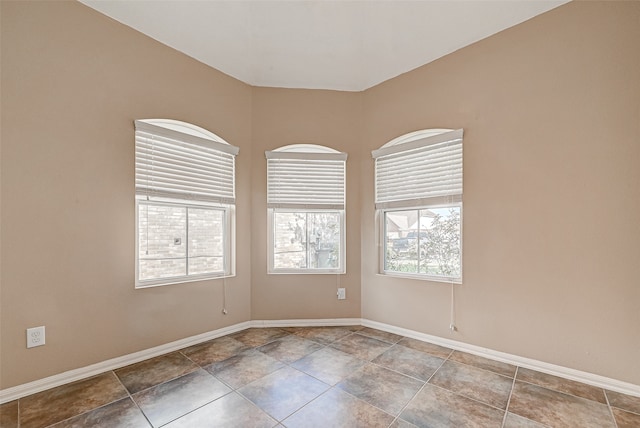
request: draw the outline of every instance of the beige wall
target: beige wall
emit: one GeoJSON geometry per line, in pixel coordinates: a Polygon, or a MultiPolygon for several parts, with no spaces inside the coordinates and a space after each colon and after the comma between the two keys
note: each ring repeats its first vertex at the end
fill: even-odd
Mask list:
{"type": "Polygon", "coordinates": [[[222,280],[134,290],[134,248],[135,244],[133,119],[143,118],[169,118],[190,122],[210,130],[241,148],[238,160],[237,246],[239,255],[250,253],[251,117],[251,88],[116,22],[77,2],[10,2],[2,1],[2,184],[1,385],[2,389],[250,319],[250,259],[238,257],[237,277],[227,280],[228,316],[221,313],[222,280]],[[27,350],[25,346],[25,328],[46,325],[47,345],[27,350]]]}
{"type": "Polygon", "coordinates": [[[6,388],[246,320],[360,317],[640,384],[640,310],[640,228],[637,215],[640,210],[640,2],[571,3],[362,93],[251,88],[74,2],[1,2],[2,59],[1,185],[0,388],[6,388]],[[237,277],[227,280],[228,316],[221,315],[222,285],[220,280],[134,291],[133,119],[154,117],[184,120],[209,129],[242,149],[238,158],[237,277]],[[457,334],[449,334],[450,289],[448,285],[378,276],[374,230],[372,149],[405,132],[432,127],[465,128],[464,284],[455,288],[457,334]],[[296,143],[322,144],[348,153],[347,274],[340,277],[340,285],[347,288],[347,301],[338,301],[334,295],[339,281],[336,275],[266,275],[265,150],[296,143]],[[25,328],[45,324],[47,346],[26,350],[25,328]]]}
{"type": "Polygon", "coordinates": [[[449,333],[450,285],[377,276],[373,200],[373,163],[367,159],[362,165],[362,314],[364,318],[639,384],[640,376],[640,2],[583,2],[568,4],[365,92],[363,148],[369,151],[402,134],[421,128],[464,128],[464,284],[455,288],[457,334],[449,333]]]}
{"type": "Polygon", "coordinates": [[[316,319],[360,317],[360,237],[359,218],[360,134],[362,127],[360,117],[362,97],[360,93],[327,91],[255,88],[253,94],[252,215],[252,314],[254,319],[316,319]],[[266,165],[265,152],[285,145],[301,143],[325,145],[348,154],[347,167],[347,204],[346,208],[347,250],[347,273],[343,275],[267,275],[267,219],[266,196],[266,165]],[[347,299],[338,301],[336,295],[338,285],[346,289],[347,299]]]}

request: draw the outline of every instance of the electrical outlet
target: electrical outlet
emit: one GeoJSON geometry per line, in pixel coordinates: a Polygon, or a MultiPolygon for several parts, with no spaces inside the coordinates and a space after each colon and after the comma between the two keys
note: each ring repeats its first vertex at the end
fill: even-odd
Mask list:
{"type": "Polygon", "coordinates": [[[40,327],[29,328],[26,330],[27,344],[27,348],[31,348],[33,347],[45,345],[45,326],[38,326],[40,327]]]}
{"type": "Polygon", "coordinates": [[[344,288],[338,288],[337,294],[337,298],[340,300],[342,300],[346,299],[346,289],[344,288]]]}

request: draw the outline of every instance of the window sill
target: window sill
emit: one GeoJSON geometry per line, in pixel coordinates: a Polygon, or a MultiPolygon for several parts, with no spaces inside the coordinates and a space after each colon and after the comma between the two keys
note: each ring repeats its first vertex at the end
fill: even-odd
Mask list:
{"type": "Polygon", "coordinates": [[[341,275],[346,274],[346,271],[340,270],[314,270],[306,269],[304,270],[276,270],[266,272],[270,275],[278,275],[282,274],[287,275],[297,275],[295,274],[308,275],[310,274],[315,275],[326,275],[324,274],[337,275],[335,274],[341,275]]]}
{"type": "Polygon", "coordinates": [[[160,280],[146,281],[137,281],[135,285],[135,289],[140,289],[151,288],[170,285],[187,283],[194,282],[198,282],[222,279],[230,278],[237,276],[234,274],[229,274],[227,275],[208,275],[189,277],[168,278],[160,280]]]}
{"type": "Polygon", "coordinates": [[[412,274],[392,272],[381,272],[376,274],[378,276],[397,278],[405,279],[409,279],[423,281],[435,282],[449,284],[462,284],[462,278],[451,278],[431,276],[416,274],[412,274]]]}

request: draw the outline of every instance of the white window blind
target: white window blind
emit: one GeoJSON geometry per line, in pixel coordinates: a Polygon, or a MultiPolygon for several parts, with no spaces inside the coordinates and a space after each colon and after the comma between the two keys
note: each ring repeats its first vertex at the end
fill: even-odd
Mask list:
{"type": "Polygon", "coordinates": [[[345,175],[347,154],[338,152],[332,153],[321,153],[281,151],[269,151],[265,154],[267,158],[267,200],[269,208],[292,208],[303,209],[307,208],[324,209],[344,209],[345,203],[345,190],[346,180],[345,175]]]}
{"type": "Polygon", "coordinates": [[[401,137],[372,152],[375,163],[375,201],[377,209],[396,208],[426,205],[436,203],[461,201],[463,189],[463,149],[462,145],[463,129],[422,137],[420,132],[412,134],[412,138],[401,137]]]}
{"type": "Polygon", "coordinates": [[[197,201],[215,202],[229,204],[235,203],[235,157],[240,149],[226,143],[137,120],[135,124],[136,162],[135,178],[136,194],[141,195],[197,201]]]}

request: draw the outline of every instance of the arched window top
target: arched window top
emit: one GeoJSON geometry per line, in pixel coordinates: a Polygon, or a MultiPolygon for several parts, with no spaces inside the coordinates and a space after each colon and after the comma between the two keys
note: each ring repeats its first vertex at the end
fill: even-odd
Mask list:
{"type": "Polygon", "coordinates": [[[445,129],[426,129],[405,134],[390,141],[378,149],[371,152],[374,159],[385,156],[401,152],[405,152],[422,149],[424,147],[444,143],[456,141],[462,141],[463,133],[462,129],[455,130],[445,129]]]}
{"type": "Polygon", "coordinates": [[[405,134],[394,139],[383,145],[381,148],[384,148],[396,146],[418,140],[435,136],[453,131],[454,130],[448,129],[424,129],[405,134]]]}
{"type": "Polygon", "coordinates": [[[336,154],[340,153],[340,152],[332,148],[320,145],[312,144],[294,144],[281,147],[273,150],[274,152],[295,153],[332,153],[336,154]]]}
{"type": "Polygon", "coordinates": [[[346,161],[348,155],[347,154],[325,146],[313,144],[294,144],[280,147],[273,150],[265,152],[267,159],[296,159],[319,160],[327,160],[346,161]]]}
{"type": "Polygon", "coordinates": [[[209,140],[229,145],[229,143],[222,138],[210,131],[190,123],[169,119],[144,119],[136,121],[153,125],[185,134],[209,140]]]}

